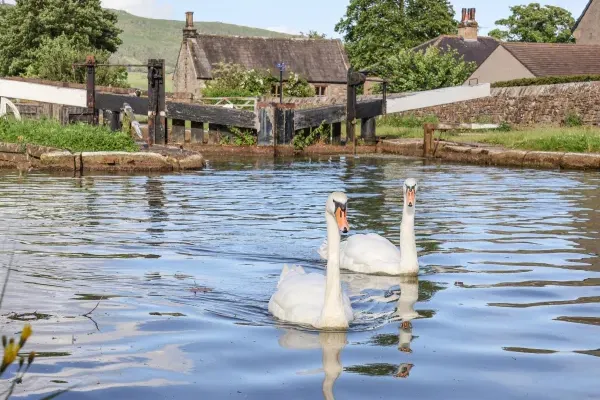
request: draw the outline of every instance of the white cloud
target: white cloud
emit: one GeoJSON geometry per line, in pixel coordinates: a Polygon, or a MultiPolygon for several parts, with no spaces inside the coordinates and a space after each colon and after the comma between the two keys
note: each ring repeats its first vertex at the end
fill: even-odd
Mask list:
{"type": "Polygon", "coordinates": [[[173,7],[166,2],[155,0],[101,0],[104,7],[109,8],[123,10],[135,15],[145,17],[153,18],[168,19],[173,17],[173,7]]]}
{"type": "Polygon", "coordinates": [[[288,34],[294,35],[298,35],[301,33],[300,32],[292,28],[285,26],[275,26],[273,27],[268,27],[265,29],[272,31],[288,34]]]}

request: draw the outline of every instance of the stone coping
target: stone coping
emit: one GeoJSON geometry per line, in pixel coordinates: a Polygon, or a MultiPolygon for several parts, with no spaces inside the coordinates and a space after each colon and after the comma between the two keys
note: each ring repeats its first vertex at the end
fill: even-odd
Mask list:
{"type": "Polygon", "coordinates": [[[81,172],[85,171],[128,172],[148,172],[153,171],[162,172],[192,170],[200,170],[206,167],[206,163],[203,156],[196,152],[184,151],[178,148],[159,148],[156,152],[152,150],[135,152],[79,152],[73,153],[65,150],[26,144],[0,143],[0,168],[5,168],[25,170],[66,171],[81,172]]]}
{"type": "MultiPolygon", "coordinates": [[[[578,170],[591,170],[600,171],[600,153],[576,153],[518,150],[507,149],[500,147],[486,147],[473,144],[465,144],[440,141],[432,158],[447,161],[469,164],[534,168],[578,170]]],[[[419,140],[410,140],[396,139],[394,140],[385,140],[380,143],[381,148],[384,153],[389,153],[414,156],[423,156],[423,142],[419,140]]]]}

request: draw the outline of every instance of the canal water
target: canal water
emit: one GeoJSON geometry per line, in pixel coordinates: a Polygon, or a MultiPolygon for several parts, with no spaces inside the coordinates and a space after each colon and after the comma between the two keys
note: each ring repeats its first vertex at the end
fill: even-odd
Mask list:
{"type": "MultiPolygon", "coordinates": [[[[390,157],[320,157],[309,159],[211,161],[205,171],[166,175],[98,175],[78,177],[7,171],[0,173],[0,255],[3,277],[11,264],[8,288],[0,312],[2,334],[16,337],[26,322],[31,322],[34,332],[24,351],[38,351],[38,358],[14,392],[14,398],[38,399],[69,388],[59,399],[161,399],[165,398],[240,399],[600,399],[600,174],[594,173],[427,164],[419,160],[390,157]],[[376,232],[398,244],[402,206],[402,182],[410,176],[419,180],[415,226],[421,273],[416,280],[342,273],[356,317],[347,332],[317,332],[275,321],[266,309],[284,264],[298,264],[312,272],[324,273],[325,264],[316,252],[326,236],[323,205],[330,192],[340,189],[348,194],[350,234],[376,232]]],[[[5,372],[2,391],[8,389],[15,367],[5,372]]]]}

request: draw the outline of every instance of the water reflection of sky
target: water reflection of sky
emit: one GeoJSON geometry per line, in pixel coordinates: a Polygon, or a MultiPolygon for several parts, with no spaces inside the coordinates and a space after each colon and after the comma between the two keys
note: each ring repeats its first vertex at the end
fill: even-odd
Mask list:
{"type": "Polygon", "coordinates": [[[33,320],[34,335],[29,346],[43,353],[15,395],[34,397],[76,384],[80,386],[63,397],[176,398],[389,398],[398,396],[439,398],[440,392],[463,398],[588,398],[597,393],[593,373],[600,365],[598,344],[600,267],[598,251],[600,176],[592,173],[523,170],[447,165],[440,166],[393,158],[322,158],[299,162],[239,161],[213,166],[210,170],[182,175],[62,177],[0,175],[0,216],[7,226],[0,248],[3,261],[16,248],[15,268],[1,317],[6,333],[19,332],[24,322],[9,318],[12,312],[47,314],[47,319],[33,320]],[[349,192],[351,232],[375,231],[398,243],[401,211],[401,182],[409,175],[420,179],[416,227],[422,274],[417,282],[404,282],[397,278],[343,274],[344,287],[350,292],[357,318],[348,333],[319,333],[276,323],[267,312],[267,303],[284,263],[298,263],[312,271],[322,272],[324,265],[316,251],[325,237],[323,201],[332,189],[349,192]]]}

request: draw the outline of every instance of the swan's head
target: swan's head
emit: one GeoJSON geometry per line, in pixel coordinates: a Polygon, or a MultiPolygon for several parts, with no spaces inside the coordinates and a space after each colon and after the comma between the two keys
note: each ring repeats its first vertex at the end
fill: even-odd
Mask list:
{"type": "Polygon", "coordinates": [[[417,181],[413,178],[409,178],[405,180],[403,187],[404,196],[406,205],[411,208],[415,206],[416,202],[416,194],[418,189],[418,185],[417,181]]]}
{"type": "Polygon", "coordinates": [[[344,233],[349,233],[349,226],[347,220],[347,205],[348,199],[346,194],[342,192],[333,192],[328,198],[326,205],[326,212],[335,217],[339,229],[344,233]]]}

